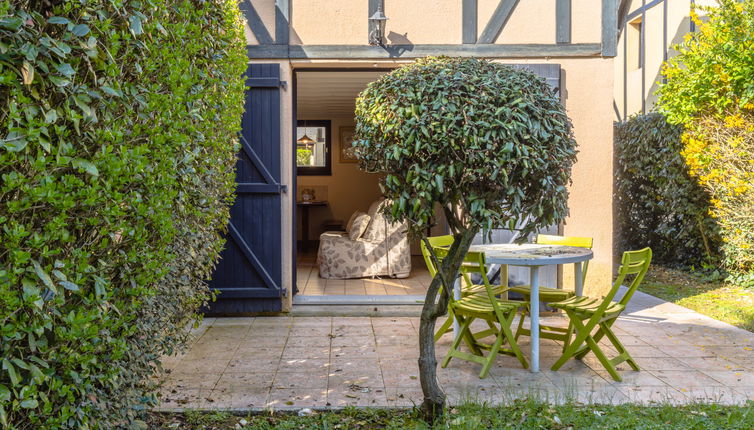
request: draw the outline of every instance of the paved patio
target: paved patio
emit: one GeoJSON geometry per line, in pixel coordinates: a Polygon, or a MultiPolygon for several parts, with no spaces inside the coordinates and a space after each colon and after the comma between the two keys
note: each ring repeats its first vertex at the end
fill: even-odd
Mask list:
{"type": "MultiPolygon", "coordinates": [[[[364,317],[258,317],[254,318],[209,318],[194,332],[195,342],[186,354],[165,359],[166,374],[163,379],[162,409],[192,408],[205,409],[280,409],[341,407],[346,406],[405,407],[420,403],[422,398],[418,375],[418,318],[364,317]]],[[[438,369],[438,375],[452,405],[468,400],[481,402],[502,403],[530,394],[553,402],[574,401],[586,403],[659,402],[685,403],[698,401],[728,403],[743,403],[754,396],[754,334],[637,291],[625,315],[615,325],[616,331],[642,369],[635,373],[625,364],[620,366],[623,382],[613,382],[591,353],[582,361],[572,360],[556,373],[548,369],[559,356],[560,348],[555,342],[543,340],[541,350],[543,372],[535,374],[521,368],[513,357],[501,356],[486,379],[478,379],[479,365],[454,359],[446,369],[438,369]]],[[[437,345],[439,361],[448,349],[452,335],[446,335],[437,345]]],[[[546,317],[549,323],[565,323],[559,315],[546,317]]],[[[528,356],[528,338],[522,338],[522,348],[528,356]]]]}

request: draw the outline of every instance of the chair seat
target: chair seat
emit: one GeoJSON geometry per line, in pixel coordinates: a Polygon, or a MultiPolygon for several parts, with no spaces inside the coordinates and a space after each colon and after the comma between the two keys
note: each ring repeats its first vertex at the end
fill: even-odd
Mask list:
{"type": "MultiPolygon", "coordinates": [[[[594,314],[603,303],[602,299],[597,299],[584,296],[580,297],[572,297],[566,300],[549,304],[551,307],[560,309],[573,311],[575,313],[580,316],[589,317],[594,314]]],[[[625,308],[625,306],[619,303],[611,301],[607,307],[604,316],[609,317],[621,313],[625,308]]]]}
{"type": "MultiPolygon", "coordinates": [[[[456,313],[485,314],[494,313],[494,308],[487,295],[473,294],[475,295],[469,295],[461,299],[456,301],[452,304],[453,308],[456,313]]],[[[516,312],[518,308],[526,305],[526,302],[518,301],[498,300],[497,303],[500,310],[504,313],[516,312]]]]}
{"type": "MultiPolygon", "coordinates": [[[[472,285],[463,287],[462,292],[463,296],[475,294],[482,294],[486,295],[487,294],[485,285],[481,284],[477,285],[472,285]]],[[[498,295],[508,291],[508,288],[501,285],[493,285],[492,290],[495,295],[498,295]]]]}
{"type": "MultiPolygon", "coordinates": [[[[539,289],[539,297],[540,301],[548,303],[553,302],[560,302],[575,296],[575,292],[556,288],[540,286],[539,289]]],[[[510,287],[509,291],[523,295],[526,300],[529,300],[531,293],[531,287],[528,285],[524,285],[520,286],[516,286],[510,287]]]]}

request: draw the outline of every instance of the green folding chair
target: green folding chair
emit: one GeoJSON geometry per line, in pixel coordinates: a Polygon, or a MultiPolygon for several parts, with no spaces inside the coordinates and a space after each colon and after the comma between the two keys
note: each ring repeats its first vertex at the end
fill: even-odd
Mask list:
{"type": "MultiPolygon", "coordinates": [[[[452,343],[450,349],[440,365],[445,368],[453,357],[478,363],[483,366],[478,377],[485,378],[498,353],[502,353],[515,356],[525,369],[529,366],[516,342],[511,329],[514,320],[519,308],[525,307],[526,302],[504,300],[498,298],[500,289],[491,286],[484,270],[481,275],[484,280],[485,294],[478,293],[465,295],[458,301],[451,296],[449,304],[449,312],[459,321],[460,331],[452,343]],[[479,333],[471,333],[471,323],[478,318],[487,322],[490,328],[479,333]],[[459,346],[463,340],[469,346],[471,353],[460,351],[459,346]],[[495,340],[492,344],[485,343],[480,340],[488,336],[494,336],[495,340]],[[490,351],[486,357],[482,353],[482,349],[490,351]],[[508,343],[509,347],[503,349],[503,343],[508,343]]],[[[482,268],[486,267],[483,253],[469,252],[464,260],[476,264],[482,268]]],[[[447,254],[447,248],[434,248],[440,262],[447,254]]]]}
{"type": "MultiPolygon", "coordinates": [[[[492,288],[497,295],[507,299],[507,265],[505,268],[504,285],[491,285],[487,277],[486,272],[487,268],[479,265],[478,261],[470,258],[467,254],[460,269],[460,273],[464,281],[461,291],[462,297],[474,294],[486,294],[487,287],[492,288]],[[474,284],[471,280],[470,274],[481,274],[482,284],[474,284]]],[[[448,249],[454,241],[453,235],[444,235],[442,236],[428,237],[428,241],[433,248],[437,248],[448,249]]],[[[447,319],[436,332],[434,336],[435,342],[446,333],[452,331],[452,325],[455,318],[449,308],[449,314],[447,319]]],[[[421,249],[424,260],[429,272],[432,277],[436,276],[437,270],[434,264],[424,241],[421,241],[421,249]]],[[[475,334],[475,336],[486,337],[496,330],[490,325],[490,331],[486,330],[475,334]]]]}
{"type": "Polygon", "coordinates": [[[568,336],[563,354],[551,368],[556,371],[570,358],[582,359],[585,355],[592,351],[614,380],[621,382],[622,379],[616,370],[616,365],[626,361],[633,370],[638,371],[639,367],[611,329],[612,326],[623,311],[634,293],[642,281],[649,267],[653,253],[649,247],[641,250],[624,252],[616,281],[607,295],[602,299],[598,299],[586,297],[573,297],[564,301],[550,304],[552,307],[564,310],[569,318],[568,336]],[[606,336],[618,352],[618,356],[609,360],[599,346],[599,341],[606,336]],[[615,297],[620,287],[625,281],[627,276],[634,276],[624,296],[617,302],[612,301],[615,297]],[[575,331],[575,337],[570,341],[575,331]]]}
{"type": "MultiPolygon", "coordinates": [[[[536,239],[536,244],[559,245],[586,248],[592,249],[594,239],[587,237],[561,236],[539,234],[536,239]]],[[[574,291],[567,290],[551,287],[539,286],[539,295],[540,301],[545,303],[558,302],[571,298],[575,295],[574,291]]],[[[540,325],[540,338],[545,338],[566,342],[567,330],[561,327],[540,325]]],[[[512,286],[509,291],[522,295],[524,300],[530,302],[531,290],[531,286],[528,285],[512,286]]],[[[522,335],[530,336],[530,330],[523,328],[525,316],[530,314],[527,306],[526,312],[522,314],[515,335],[517,340],[522,335]]],[[[582,287],[585,281],[588,268],[588,261],[583,263],[581,277],[582,287]]]]}

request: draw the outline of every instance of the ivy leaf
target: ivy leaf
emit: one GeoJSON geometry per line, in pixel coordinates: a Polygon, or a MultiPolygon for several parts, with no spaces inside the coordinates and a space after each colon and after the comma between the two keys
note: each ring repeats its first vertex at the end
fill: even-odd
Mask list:
{"type": "Polygon", "coordinates": [[[35,271],[38,277],[42,280],[43,284],[49,288],[54,289],[54,285],[52,280],[50,277],[39,264],[38,262],[34,261],[32,262],[35,271]]]}
{"type": "Polygon", "coordinates": [[[66,79],[59,77],[53,76],[49,76],[49,78],[52,83],[58,87],[64,87],[71,83],[68,79],[66,79]]]}
{"type": "Polygon", "coordinates": [[[47,22],[51,24],[69,24],[70,22],[71,21],[64,17],[54,16],[49,18],[48,18],[47,22]]]}
{"type": "Polygon", "coordinates": [[[76,168],[81,169],[93,176],[98,176],[99,174],[98,170],[94,164],[89,161],[82,159],[79,158],[72,160],[72,165],[76,168]]]}
{"type": "Polygon", "coordinates": [[[131,15],[133,16],[130,16],[128,20],[129,20],[130,28],[134,35],[138,35],[142,34],[143,31],[141,19],[137,16],[135,15],[131,15]]]}
{"type": "Polygon", "coordinates": [[[88,26],[84,24],[78,24],[70,31],[77,36],[82,37],[89,33],[90,30],[88,26]]]}
{"type": "Polygon", "coordinates": [[[79,287],[76,284],[69,281],[62,281],[58,283],[66,289],[72,291],[79,291],[79,287]]]}
{"type": "Polygon", "coordinates": [[[23,64],[21,70],[22,75],[23,79],[23,83],[30,86],[34,79],[35,72],[33,67],[28,61],[23,61],[23,64]]]}
{"type": "Polygon", "coordinates": [[[10,401],[11,395],[11,393],[9,389],[4,385],[0,384],[0,402],[6,402],[10,401]]]}
{"type": "Polygon", "coordinates": [[[55,68],[57,71],[65,76],[69,77],[75,75],[75,71],[71,66],[70,64],[66,63],[62,63],[57,65],[56,64],[55,68]]]}
{"type": "Polygon", "coordinates": [[[38,401],[35,399],[25,399],[27,400],[23,400],[20,404],[22,408],[30,409],[37,408],[38,406],[38,401]]]}
{"type": "Polygon", "coordinates": [[[8,372],[11,382],[13,386],[18,385],[21,381],[21,379],[12,363],[6,358],[3,358],[2,363],[2,367],[8,372]]]}

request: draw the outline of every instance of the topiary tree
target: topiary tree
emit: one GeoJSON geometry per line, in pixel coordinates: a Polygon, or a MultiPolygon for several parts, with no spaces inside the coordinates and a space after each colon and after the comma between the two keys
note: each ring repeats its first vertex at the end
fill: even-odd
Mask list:
{"type": "Polygon", "coordinates": [[[576,152],[570,121],[558,98],[545,82],[528,71],[478,59],[426,58],[398,69],[373,82],[361,93],[356,103],[356,137],[354,144],[362,170],[387,173],[381,183],[382,192],[393,202],[385,214],[394,221],[408,220],[410,234],[426,239],[426,230],[435,223],[436,207],[441,208],[455,239],[438,273],[429,286],[421,315],[419,368],[424,399],[422,409],[426,419],[432,421],[442,413],[446,398],[436,379],[436,361],[433,337],[436,319],[446,313],[453,281],[475,235],[482,229],[504,226],[513,229],[517,224],[525,236],[537,229],[562,221],[567,214],[567,187],[576,152]]]}
{"type": "Polygon", "coordinates": [[[159,368],[159,357],[180,347],[186,335],[186,324],[210,295],[203,280],[208,278],[222,244],[220,233],[226,222],[234,184],[233,170],[244,97],[245,41],[237,4],[228,0],[156,0],[148,2],[0,0],[0,226],[0,426],[11,429],[110,428],[144,428],[139,416],[155,401],[153,376],[159,368]]]}
{"type": "Polygon", "coordinates": [[[754,286],[754,187],[754,93],[754,58],[752,48],[754,37],[754,0],[719,0],[719,7],[705,8],[709,19],[703,23],[692,10],[692,18],[698,26],[698,31],[688,35],[685,42],[676,48],[679,54],[668,61],[663,70],[667,83],[659,88],[659,106],[670,122],[684,126],[682,153],[691,172],[711,196],[711,214],[717,221],[722,239],[723,265],[732,275],[732,279],[754,286]]]}
{"type": "Polygon", "coordinates": [[[709,264],[717,261],[719,238],[715,221],[709,215],[709,195],[689,173],[687,165],[681,154],[683,145],[681,141],[682,127],[668,123],[663,115],[658,113],[651,113],[644,115],[637,115],[615,126],[615,185],[616,227],[619,233],[615,250],[636,249],[647,246],[656,251],[653,258],[660,262],[687,266],[709,264]]]}

